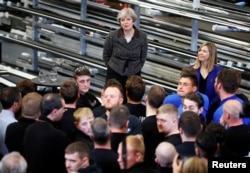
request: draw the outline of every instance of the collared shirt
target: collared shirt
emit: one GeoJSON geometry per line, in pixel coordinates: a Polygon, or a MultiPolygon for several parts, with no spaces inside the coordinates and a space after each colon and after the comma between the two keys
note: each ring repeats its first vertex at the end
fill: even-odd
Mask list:
{"type": "Polygon", "coordinates": [[[6,110],[3,109],[0,114],[0,152],[4,155],[8,153],[8,150],[5,144],[5,136],[6,130],[8,125],[14,122],[17,122],[16,118],[15,120],[15,115],[12,111],[6,110]]]}

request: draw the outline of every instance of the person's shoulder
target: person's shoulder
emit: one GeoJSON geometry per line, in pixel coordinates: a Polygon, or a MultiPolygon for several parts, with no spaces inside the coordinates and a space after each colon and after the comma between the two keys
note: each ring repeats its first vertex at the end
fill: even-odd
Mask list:
{"type": "Polygon", "coordinates": [[[241,99],[243,101],[249,101],[249,98],[243,93],[238,93],[236,94],[237,98],[241,99]]]}
{"type": "Polygon", "coordinates": [[[8,125],[7,128],[8,129],[13,129],[19,126],[20,124],[20,122],[18,120],[17,122],[13,122],[8,125]]]}
{"type": "Polygon", "coordinates": [[[203,97],[204,101],[204,102],[209,101],[209,99],[207,95],[200,92],[197,92],[203,97]]]}
{"type": "Polygon", "coordinates": [[[108,38],[112,38],[116,36],[117,36],[117,35],[119,31],[119,29],[115,30],[113,30],[109,31],[109,34],[105,37],[108,38]]]}
{"type": "Polygon", "coordinates": [[[173,99],[180,98],[180,97],[177,93],[173,93],[168,95],[164,98],[167,99],[173,99]]]}
{"type": "Polygon", "coordinates": [[[98,104],[100,102],[97,97],[93,94],[89,92],[88,92],[84,94],[85,98],[88,99],[93,100],[97,100],[98,104]]]}
{"type": "Polygon", "coordinates": [[[164,99],[163,104],[173,104],[178,107],[179,106],[181,101],[181,97],[176,93],[171,94],[167,95],[164,99]]]}
{"type": "Polygon", "coordinates": [[[35,122],[30,125],[26,128],[26,132],[24,133],[33,133],[34,130],[37,130],[35,131],[39,130],[38,131],[45,126],[46,126],[49,124],[43,121],[42,121],[39,120],[35,122]]]}
{"type": "Polygon", "coordinates": [[[215,71],[219,71],[223,69],[223,66],[216,64],[215,66],[214,64],[214,69],[215,71]]]}
{"type": "Polygon", "coordinates": [[[130,114],[129,117],[129,121],[138,122],[140,122],[139,118],[136,116],[132,114],[130,114]]]}
{"type": "Polygon", "coordinates": [[[139,30],[140,37],[145,38],[147,38],[147,33],[142,30],[139,30]]]}
{"type": "Polygon", "coordinates": [[[147,36],[147,33],[140,29],[138,29],[140,34],[144,36],[147,36]]]}
{"type": "Polygon", "coordinates": [[[141,29],[137,27],[134,27],[134,28],[136,32],[137,33],[141,36],[147,36],[147,33],[141,29]]]}

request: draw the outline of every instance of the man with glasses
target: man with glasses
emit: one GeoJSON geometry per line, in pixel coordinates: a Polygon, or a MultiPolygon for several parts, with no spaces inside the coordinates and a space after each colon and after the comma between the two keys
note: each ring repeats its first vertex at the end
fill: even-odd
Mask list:
{"type": "Polygon", "coordinates": [[[92,109],[92,110],[97,107],[101,105],[100,101],[94,95],[89,92],[91,81],[91,74],[89,69],[85,66],[80,66],[75,68],[73,76],[74,78],[78,84],[79,88],[79,97],[77,103],[77,108],[82,107],[88,107],[92,109]]]}

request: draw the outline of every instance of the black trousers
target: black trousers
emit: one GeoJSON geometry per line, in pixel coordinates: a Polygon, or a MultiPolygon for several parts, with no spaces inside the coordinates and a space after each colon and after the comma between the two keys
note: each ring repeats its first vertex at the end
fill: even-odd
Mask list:
{"type": "MultiPolygon", "coordinates": [[[[125,87],[127,79],[128,79],[128,76],[124,76],[119,74],[110,68],[108,66],[107,70],[106,81],[110,79],[114,79],[118,80],[121,84],[123,88],[124,92],[123,95],[124,93],[124,102],[122,103],[127,103],[126,94],[125,96],[126,91],[126,87],[125,87]]],[[[141,73],[141,72],[138,73],[134,75],[139,75],[140,77],[141,73]]]]}

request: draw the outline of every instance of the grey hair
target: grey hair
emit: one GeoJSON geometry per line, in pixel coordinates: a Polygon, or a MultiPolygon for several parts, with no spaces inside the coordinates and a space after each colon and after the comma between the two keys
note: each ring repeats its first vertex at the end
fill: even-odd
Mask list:
{"type": "Polygon", "coordinates": [[[137,16],[135,12],[132,8],[122,8],[124,9],[120,10],[117,16],[117,20],[120,24],[120,20],[124,18],[128,15],[129,16],[132,18],[133,22],[135,22],[137,18],[137,16]]]}
{"type": "Polygon", "coordinates": [[[13,152],[6,154],[2,159],[0,165],[0,173],[25,173],[27,170],[27,162],[23,156],[18,152],[13,151],[13,152]]]}

